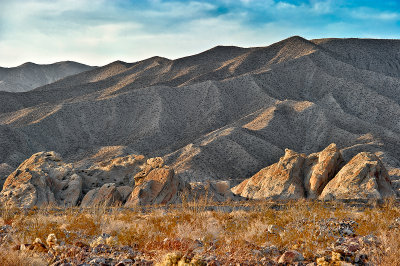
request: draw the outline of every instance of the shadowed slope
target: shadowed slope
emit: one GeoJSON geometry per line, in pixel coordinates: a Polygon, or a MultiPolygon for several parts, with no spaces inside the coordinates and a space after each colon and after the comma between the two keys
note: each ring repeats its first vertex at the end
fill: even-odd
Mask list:
{"type": "Polygon", "coordinates": [[[29,91],[37,87],[51,83],[67,76],[72,75],[92,69],[94,67],[74,62],[67,61],[46,65],[40,65],[29,62],[13,68],[4,68],[0,67],[0,91],[19,92],[29,91]]]}
{"type": "MultiPolygon", "coordinates": [[[[375,152],[390,169],[400,167],[400,80],[383,69],[373,65],[367,70],[355,62],[346,60],[334,49],[335,41],[330,47],[324,46],[324,41],[315,40],[311,42],[299,37],[293,37],[270,46],[257,48],[217,47],[196,55],[175,60],[155,57],[132,64],[118,62],[70,77],[26,93],[16,94],[1,93],[0,134],[0,161],[15,166],[33,153],[42,150],[55,150],[70,160],[83,160],[93,152],[109,147],[118,147],[151,156],[164,156],[168,164],[175,167],[179,175],[190,181],[199,181],[209,179],[226,179],[241,180],[252,175],[263,167],[276,161],[286,148],[306,153],[316,152],[333,142],[337,143],[346,160],[362,150],[375,152]]],[[[397,42],[393,42],[394,48],[384,53],[397,54],[397,42]]]]}

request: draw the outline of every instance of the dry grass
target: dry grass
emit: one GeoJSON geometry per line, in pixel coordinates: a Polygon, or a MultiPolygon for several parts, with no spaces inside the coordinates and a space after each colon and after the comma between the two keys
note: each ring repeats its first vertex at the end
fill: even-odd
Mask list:
{"type": "MultiPolygon", "coordinates": [[[[329,221],[352,220],[356,222],[355,233],[360,236],[374,235],[379,237],[381,243],[378,247],[368,250],[371,261],[378,265],[400,265],[400,223],[400,208],[397,202],[389,201],[372,207],[364,206],[353,206],[343,203],[327,204],[329,203],[301,201],[282,204],[264,202],[241,204],[230,203],[229,206],[214,206],[212,211],[207,205],[185,203],[184,205],[172,208],[160,207],[145,211],[141,210],[115,209],[111,208],[83,209],[74,208],[66,209],[38,209],[25,212],[13,210],[2,210],[3,224],[10,224],[16,231],[9,243],[30,243],[38,237],[45,241],[48,234],[55,233],[58,239],[67,243],[79,241],[89,244],[104,233],[112,236],[116,240],[113,245],[128,245],[143,252],[151,251],[156,261],[161,261],[165,254],[175,251],[186,252],[194,248],[193,243],[199,239],[204,246],[199,248],[206,252],[228,261],[258,259],[253,250],[259,250],[265,247],[275,246],[280,250],[294,249],[302,253],[307,260],[313,261],[339,237],[337,232],[330,230],[329,221]],[[229,211],[222,209],[227,207],[229,211]]],[[[9,256],[5,256],[1,252],[0,265],[20,265],[18,256],[13,253],[9,256]]]]}
{"type": "Polygon", "coordinates": [[[47,263],[42,259],[38,257],[32,257],[25,253],[21,253],[16,251],[13,251],[2,248],[1,250],[0,248],[0,265],[15,266],[34,266],[47,265],[47,263]]]}

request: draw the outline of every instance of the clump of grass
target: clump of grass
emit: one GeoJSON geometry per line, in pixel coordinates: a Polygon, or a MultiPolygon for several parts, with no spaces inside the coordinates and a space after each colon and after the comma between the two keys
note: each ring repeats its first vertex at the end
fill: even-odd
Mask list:
{"type": "Polygon", "coordinates": [[[3,248],[1,249],[0,250],[0,265],[15,266],[34,266],[47,265],[46,261],[40,258],[36,257],[32,257],[25,253],[9,250],[3,248]]]}
{"type": "MultiPolygon", "coordinates": [[[[128,245],[143,252],[155,250],[160,261],[166,253],[177,252],[184,254],[194,249],[203,254],[211,253],[233,263],[243,260],[251,261],[255,259],[256,250],[261,250],[266,247],[274,246],[281,251],[293,249],[302,253],[307,260],[315,262],[318,252],[331,246],[339,236],[320,224],[350,219],[358,223],[355,232],[358,236],[375,235],[381,239],[381,246],[368,251],[372,261],[380,265],[396,265],[399,248],[400,225],[395,226],[400,214],[398,202],[388,201],[372,206],[357,207],[348,204],[311,201],[276,203],[267,202],[229,203],[230,211],[220,209],[208,210],[209,201],[184,202],[182,205],[139,210],[103,208],[82,210],[75,208],[59,209],[49,208],[9,214],[12,226],[16,229],[15,242],[19,243],[32,241],[37,237],[45,240],[50,233],[54,233],[59,240],[68,243],[79,241],[89,244],[103,233],[110,234],[116,242],[112,245],[128,245]]],[[[266,255],[271,259],[276,258],[277,254],[266,255]]]]}

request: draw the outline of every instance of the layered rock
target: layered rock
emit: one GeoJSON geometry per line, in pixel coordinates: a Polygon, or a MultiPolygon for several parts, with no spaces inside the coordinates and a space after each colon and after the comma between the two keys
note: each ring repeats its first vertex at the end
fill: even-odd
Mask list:
{"type": "Polygon", "coordinates": [[[285,154],[279,161],[279,162],[272,165],[261,170],[252,177],[244,181],[240,184],[232,189],[232,192],[241,196],[254,199],[266,199],[264,198],[282,200],[304,198],[305,196],[305,191],[303,181],[303,166],[306,159],[306,155],[297,153],[289,149],[285,149],[285,154]]]}
{"type": "Polygon", "coordinates": [[[361,152],[350,160],[328,184],[324,188],[319,198],[324,200],[341,199],[378,199],[395,196],[395,193],[391,185],[391,182],[387,171],[380,159],[374,154],[366,152],[361,152]]]}
{"type": "Polygon", "coordinates": [[[123,197],[114,183],[107,183],[109,184],[104,184],[102,187],[91,190],[85,195],[81,203],[81,207],[88,207],[109,206],[122,205],[123,201],[123,197]]]}
{"type": "Polygon", "coordinates": [[[336,144],[332,143],[322,151],[318,153],[313,153],[308,156],[304,165],[304,184],[307,196],[309,198],[315,199],[320,195],[323,189],[326,185],[335,175],[343,165],[344,161],[341,154],[339,149],[337,148],[336,144]]]}
{"type": "Polygon", "coordinates": [[[3,189],[0,194],[0,201],[2,205],[26,208],[37,206],[51,205],[70,206],[75,206],[81,196],[82,186],[82,178],[76,173],[71,165],[62,162],[60,156],[54,152],[40,152],[33,155],[19,166],[5,181],[3,189]]]}

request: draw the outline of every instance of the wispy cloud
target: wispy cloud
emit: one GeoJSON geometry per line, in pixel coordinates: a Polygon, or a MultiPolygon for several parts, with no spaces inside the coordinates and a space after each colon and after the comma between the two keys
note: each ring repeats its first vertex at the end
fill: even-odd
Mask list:
{"type": "Polygon", "coordinates": [[[253,46],[267,45],[292,35],[301,35],[307,38],[332,37],[386,37],[397,38],[400,32],[400,17],[396,10],[400,10],[398,1],[383,1],[384,3],[356,0],[349,1],[341,0],[336,1],[330,0],[214,0],[194,1],[175,0],[0,0],[0,66],[14,66],[27,61],[46,63],[63,60],[74,60],[95,65],[102,65],[118,59],[129,61],[134,61],[155,55],[174,58],[201,51],[219,44],[226,45],[253,46]]]}

